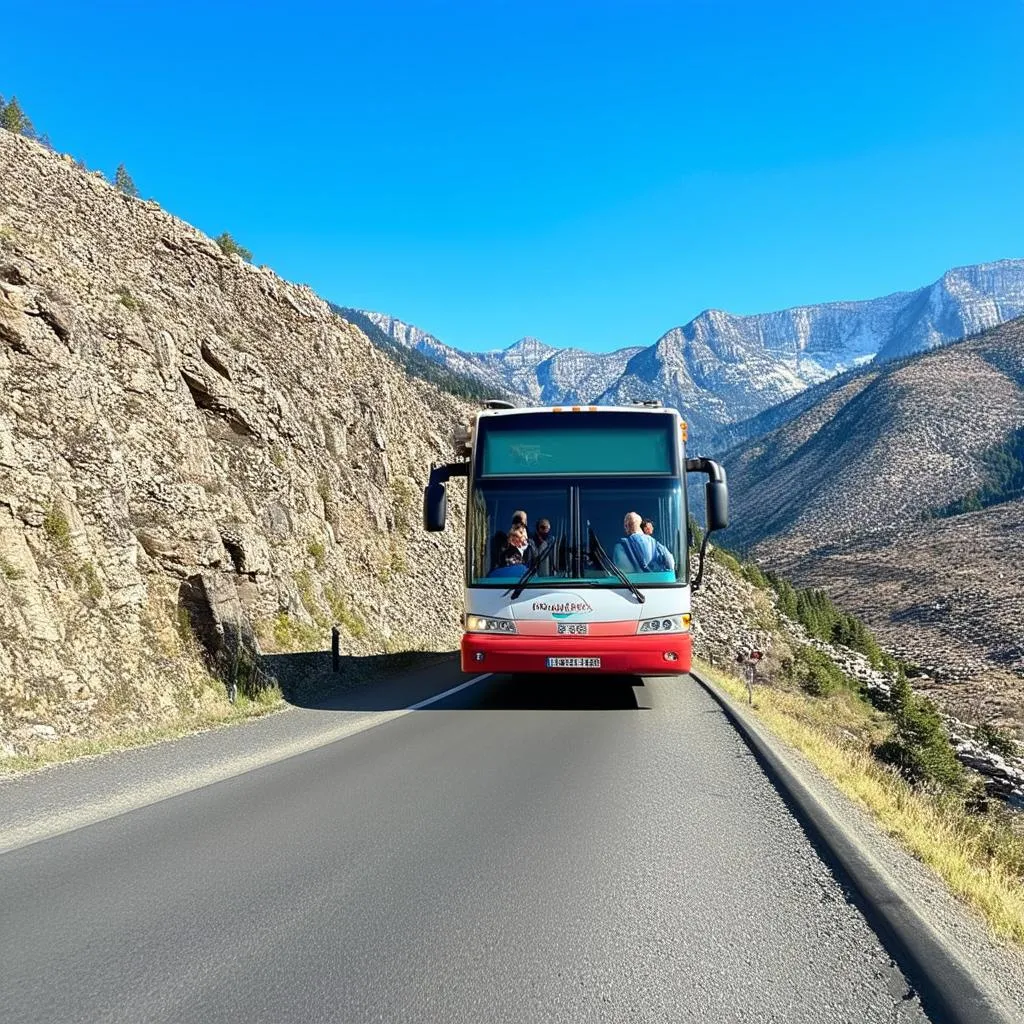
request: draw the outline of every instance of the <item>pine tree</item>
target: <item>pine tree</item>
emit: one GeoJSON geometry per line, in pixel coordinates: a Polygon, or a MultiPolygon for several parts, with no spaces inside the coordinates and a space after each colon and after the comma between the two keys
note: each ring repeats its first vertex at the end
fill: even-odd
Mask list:
{"type": "Polygon", "coordinates": [[[966,783],[965,773],[956,756],[935,705],[926,698],[913,694],[904,674],[901,670],[891,688],[890,699],[890,714],[894,723],[893,734],[875,751],[879,759],[894,766],[912,783],[929,787],[962,790],[966,783]]]}
{"type": "Polygon", "coordinates": [[[16,96],[12,96],[9,102],[4,105],[0,114],[0,126],[8,131],[31,138],[35,138],[36,134],[32,123],[20,106],[16,96]]]}
{"type": "Polygon", "coordinates": [[[117,167],[115,174],[114,185],[116,189],[125,195],[135,198],[139,198],[139,191],[128,173],[123,163],[117,167]]]}

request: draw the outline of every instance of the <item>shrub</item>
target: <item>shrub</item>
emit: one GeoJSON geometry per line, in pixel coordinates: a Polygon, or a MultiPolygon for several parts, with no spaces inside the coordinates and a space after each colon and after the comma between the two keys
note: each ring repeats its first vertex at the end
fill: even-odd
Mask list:
{"type": "Polygon", "coordinates": [[[763,589],[767,587],[768,583],[766,578],[757,564],[752,562],[747,562],[742,565],[741,573],[743,578],[758,588],[763,589]]]}
{"type": "Polygon", "coordinates": [[[802,646],[797,649],[795,656],[793,670],[796,679],[803,690],[813,696],[823,697],[828,696],[847,685],[847,679],[841,671],[826,655],[811,646],[802,646]]]}
{"type": "Polygon", "coordinates": [[[976,728],[975,735],[976,740],[1004,757],[1014,757],[1019,756],[1019,747],[1017,742],[1010,733],[988,723],[984,723],[976,728]]]}
{"type": "Polygon", "coordinates": [[[225,255],[237,254],[247,262],[251,262],[253,257],[252,252],[235,241],[228,232],[223,232],[215,241],[225,255]]]}
{"type": "Polygon", "coordinates": [[[66,516],[56,503],[52,503],[48,509],[43,522],[43,530],[55,547],[62,551],[70,550],[71,532],[70,524],[66,516]]]}
{"type": "Polygon", "coordinates": [[[118,299],[121,305],[130,311],[135,312],[141,311],[142,303],[132,295],[129,289],[125,285],[118,291],[118,299]]]}
{"type": "Polygon", "coordinates": [[[314,540],[309,542],[307,549],[308,554],[314,559],[315,567],[318,569],[322,569],[326,558],[326,549],[324,543],[319,540],[314,540]]]}
{"type": "Polygon", "coordinates": [[[726,549],[715,546],[711,552],[711,557],[718,563],[724,567],[736,573],[741,572],[741,565],[738,559],[726,549]]]}
{"type": "Polygon", "coordinates": [[[931,701],[912,692],[904,674],[900,672],[892,686],[890,697],[890,712],[894,725],[892,732],[887,740],[876,748],[875,755],[880,760],[893,766],[913,784],[928,789],[962,791],[966,788],[967,778],[963,768],[957,759],[937,710],[931,701]]]}
{"type": "Polygon", "coordinates": [[[319,649],[320,643],[320,633],[318,629],[293,619],[285,612],[281,612],[274,619],[272,625],[272,636],[277,649],[285,651],[301,649],[319,649]]]}

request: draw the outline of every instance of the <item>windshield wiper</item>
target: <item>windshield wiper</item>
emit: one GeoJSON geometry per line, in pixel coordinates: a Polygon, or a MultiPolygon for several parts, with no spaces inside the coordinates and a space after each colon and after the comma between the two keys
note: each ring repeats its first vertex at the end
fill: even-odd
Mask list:
{"type": "Polygon", "coordinates": [[[646,602],[645,596],[612,561],[603,548],[594,530],[588,523],[588,531],[591,542],[591,548],[603,565],[621,580],[641,604],[646,602]]]}
{"type": "Polygon", "coordinates": [[[540,566],[540,561],[538,558],[534,563],[520,579],[514,588],[506,592],[505,596],[510,596],[512,600],[516,600],[520,596],[526,585],[533,576],[537,574],[540,566]]]}

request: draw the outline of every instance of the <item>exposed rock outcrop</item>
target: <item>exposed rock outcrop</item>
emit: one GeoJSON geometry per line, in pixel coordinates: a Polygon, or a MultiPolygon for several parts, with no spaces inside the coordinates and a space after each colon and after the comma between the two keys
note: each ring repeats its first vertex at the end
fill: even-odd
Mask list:
{"type": "MultiPolygon", "coordinates": [[[[457,637],[461,579],[459,530],[426,536],[419,526],[418,495],[432,461],[447,458],[450,427],[465,411],[450,395],[405,375],[312,292],[224,253],[209,238],[150,203],[128,197],[33,142],[0,130],[0,735],[7,751],[25,749],[45,737],[160,718],[203,700],[207,662],[223,674],[252,673],[258,651],[323,647],[332,622],[341,622],[346,652],[449,648],[457,637]]],[[[458,524],[463,496],[454,489],[450,509],[458,524]]]]}

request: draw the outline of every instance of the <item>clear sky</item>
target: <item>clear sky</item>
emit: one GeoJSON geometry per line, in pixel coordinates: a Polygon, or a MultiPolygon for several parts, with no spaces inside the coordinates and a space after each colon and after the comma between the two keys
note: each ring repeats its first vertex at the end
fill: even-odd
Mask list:
{"type": "Polygon", "coordinates": [[[14,95],[56,146],[111,174],[123,161],[143,194],[214,236],[227,229],[263,263],[341,304],[389,312],[465,349],[504,347],[524,335],[597,350],[648,343],[710,306],[746,314],[828,300],[872,297],[929,283],[951,266],[1024,255],[1024,2],[730,0],[540,0],[377,0],[274,3],[63,3],[9,4],[4,15],[0,94],[14,95]]]}

